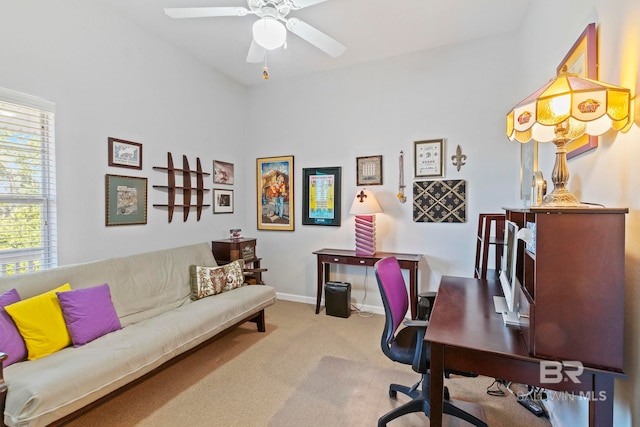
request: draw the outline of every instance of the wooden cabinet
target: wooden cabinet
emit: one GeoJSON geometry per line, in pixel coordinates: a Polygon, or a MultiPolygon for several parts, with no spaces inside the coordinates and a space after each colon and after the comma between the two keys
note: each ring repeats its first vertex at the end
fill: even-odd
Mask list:
{"type": "Polygon", "coordinates": [[[256,238],[239,238],[235,239],[225,239],[212,241],[212,252],[218,264],[223,265],[242,258],[245,262],[245,278],[248,283],[257,284],[263,284],[262,273],[268,270],[261,267],[261,258],[256,256],[256,238]]]}
{"type": "Polygon", "coordinates": [[[625,215],[628,209],[589,208],[550,209],[531,208],[526,210],[507,210],[506,218],[517,223],[519,227],[535,227],[535,247],[519,241],[520,247],[516,274],[521,283],[520,306],[520,315],[529,316],[528,325],[521,327],[530,353],[534,356],[563,361],[580,361],[586,366],[622,372],[624,316],[624,281],[625,215]]]}

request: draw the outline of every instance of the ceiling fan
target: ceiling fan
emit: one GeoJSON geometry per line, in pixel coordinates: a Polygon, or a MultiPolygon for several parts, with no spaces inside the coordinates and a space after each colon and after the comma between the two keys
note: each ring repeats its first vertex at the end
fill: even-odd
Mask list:
{"type": "Polygon", "coordinates": [[[264,58],[267,50],[274,49],[281,46],[285,43],[287,30],[298,36],[334,58],[339,56],[347,49],[344,45],[300,19],[294,17],[286,18],[290,11],[300,9],[320,3],[327,0],[248,0],[248,9],[243,7],[203,7],[169,8],[164,9],[165,14],[172,18],[196,18],[255,15],[261,18],[253,24],[253,37],[247,57],[247,62],[256,63],[261,62],[264,58]]]}

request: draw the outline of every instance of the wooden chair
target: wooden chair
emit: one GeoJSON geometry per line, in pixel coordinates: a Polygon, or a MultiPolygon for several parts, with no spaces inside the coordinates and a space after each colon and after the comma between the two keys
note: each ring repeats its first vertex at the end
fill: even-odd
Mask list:
{"type": "Polygon", "coordinates": [[[476,251],[474,277],[484,279],[498,279],[503,249],[503,238],[505,223],[505,214],[486,214],[481,213],[479,215],[476,247],[476,251]],[[495,269],[488,269],[489,250],[492,246],[495,251],[494,257],[495,259],[495,269]]]}

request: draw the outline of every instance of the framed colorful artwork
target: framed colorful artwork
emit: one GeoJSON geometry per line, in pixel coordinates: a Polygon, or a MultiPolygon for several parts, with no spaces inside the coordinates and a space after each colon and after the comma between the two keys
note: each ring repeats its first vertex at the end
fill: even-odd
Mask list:
{"type": "MultiPolygon", "coordinates": [[[[597,54],[597,36],[595,22],[588,25],[563,59],[557,68],[557,74],[566,73],[574,73],[587,78],[594,79],[598,78],[597,54]]],[[[585,135],[567,143],[567,160],[598,147],[598,136],[585,135]]]]}
{"type": "Polygon", "coordinates": [[[340,226],[341,220],[341,167],[327,167],[325,168],[307,168],[303,169],[303,202],[302,225],[311,225],[340,226]]]}
{"type": "Polygon", "coordinates": [[[234,182],[234,165],[235,164],[221,161],[215,160],[213,161],[214,177],[214,183],[221,184],[227,184],[232,185],[234,182]]]}
{"type": "Polygon", "coordinates": [[[106,174],[105,197],[106,212],[105,226],[111,226],[126,225],[147,224],[147,178],[142,178],[136,177],[106,174]]]}
{"type": "Polygon", "coordinates": [[[262,230],[293,231],[295,227],[294,216],[294,155],[264,158],[258,158],[256,166],[257,186],[257,229],[262,230]]]}
{"type": "Polygon", "coordinates": [[[108,139],[108,165],[111,166],[136,169],[142,169],[142,144],[110,137],[108,139]]]}

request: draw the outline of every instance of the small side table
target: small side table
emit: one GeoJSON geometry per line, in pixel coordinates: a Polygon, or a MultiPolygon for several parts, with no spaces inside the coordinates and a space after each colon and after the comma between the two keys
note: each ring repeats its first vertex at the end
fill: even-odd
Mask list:
{"type": "Polygon", "coordinates": [[[419,254],[407,254],[384,252],[376,252],[373,256],[357,255],[354,250],[329,249],[324,248],[313,252],[317,257],[317,288],[316,315],[320,310],[320,305],[323,287],[323,284],[330,280],[330,264],[337,264],[357,266],[372,266],[379,260],[386,257],[394,257],[397,259],[401,269],[405,269],[409,271],[409,282],[410,298],[411,318],[415,320],[417,316],[418,296],[418,264],[423,255],[419,254]]]}
{"type": "Polygon", "coordinates": [[[245,267],[244,269],[246,281],[252,284],[263,284],[262,273],[268,270],[261,267],[261,258],[256,256],[256,238],[238,238],[236,239],[225,239],[212,241],[212,252],[216,260],[219,265],[224,265],[236,260],[241,259],[245,260],[245,267]]]}

